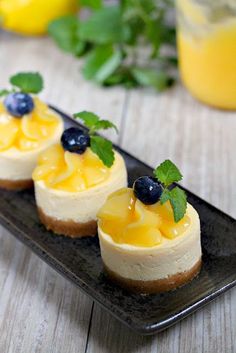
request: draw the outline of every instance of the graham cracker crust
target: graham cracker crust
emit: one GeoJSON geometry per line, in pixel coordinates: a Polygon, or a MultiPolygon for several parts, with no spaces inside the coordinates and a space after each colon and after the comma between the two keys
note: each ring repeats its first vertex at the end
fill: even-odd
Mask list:
{"type": "Polygon", "coordinates": [[[200,271],[202,262],[201,258],[190,270],[170,276],[164,279],[155,280],[151,281],[134,280],[125,278],[112,271],[103,263],[105,272],[112,281],[124,288],[132,292],[146,294],[151,294],[160,292],[164,292],[172,290],[184,285],[189,282],[198,275],[200,271]]]}
{"type": "Polygon", "coordinates": [[[19,190],[28,189],[33,187],[33,182],[31,179],[27,180],[8,180],[0,179],[0,188],[8,190],[19,190]]]}
{"type": "Polygon", "coordinates": [[[72,221],[66,221],[58,220],[49,216],[44,213],[40,207],[38,207],[38,210],[39,218],[46,228],[48,230],[52,231],[57,234],[67,236],[73,238],[78,238],[88,236],[96,236],[97,232],[97,221],[92,221],[94,220],[84,223],[80,223],[72,221]]]}

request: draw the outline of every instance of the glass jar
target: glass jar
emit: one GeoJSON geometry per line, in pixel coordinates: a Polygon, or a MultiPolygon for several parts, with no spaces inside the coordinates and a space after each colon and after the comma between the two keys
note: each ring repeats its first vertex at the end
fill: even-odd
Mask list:
{"type": "Polygon", "coordinates": [[[224,109],[236,109],[236,0],[177,0],[178,35],[177,35],[180,71],[183,83],[196,98],[210,105],[224,109]]]}

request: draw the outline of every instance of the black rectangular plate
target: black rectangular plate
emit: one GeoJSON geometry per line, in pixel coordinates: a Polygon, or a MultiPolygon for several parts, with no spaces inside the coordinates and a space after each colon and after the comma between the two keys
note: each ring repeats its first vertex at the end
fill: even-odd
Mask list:
{"type": "MultiPolygon", "coordinates": [[[[203,256],[203,265],[199,276],[190,283],[181,288],[171,292],[152,295],[131,294],[109,282],[104,275],[103,272],[98,239],[90,237],[75,240],[56,235],[47,231],[40,223],[37,215],[33,191],[11,192],[1,190],[0,195],[0,222],[17,238],[29,247],[36,254],[57,271],[76,285],[123,323],[141,334],[154,334],[181,320],[236,284],[236,221],[193,194],[187,191],[189,201],[199,212],[201,221],[203,256]]],[[[152,169],[121,149],[117,148],[125,159],[127,165],[130,185],[138,176],[152,174],[152,169]]],[[[79,124],[58,110],[58,112],[63,117],[66,127],[79,124]]]]}

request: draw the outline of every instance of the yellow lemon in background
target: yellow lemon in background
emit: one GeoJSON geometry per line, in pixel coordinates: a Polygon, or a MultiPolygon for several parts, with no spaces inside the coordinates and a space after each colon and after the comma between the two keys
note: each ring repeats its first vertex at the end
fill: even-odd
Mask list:
{"type": "Polygon", "coordinates": [[[27,35],[40,35],[46,33],[49,22],[56,18],[64,15],[71,14],[76,12],[78,8],[78,0],[0,0],[0,15],[2,24],[2,28],[22,34],[27,35]]]}

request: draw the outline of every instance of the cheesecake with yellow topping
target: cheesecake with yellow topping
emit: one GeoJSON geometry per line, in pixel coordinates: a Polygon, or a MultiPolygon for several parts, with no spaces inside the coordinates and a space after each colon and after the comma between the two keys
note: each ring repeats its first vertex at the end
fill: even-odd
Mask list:
{"type": "MultiPolygon", "coordinates": [[[[142,191],[144,195],[143,200],[134,183],[134,188],[124,188],[110,195],[105,203],[98,213],[98,232],[102,258],[105,270],[111,280],[132,291],[144,293],[152,293],[172,290],[192,280],[200,272],[201,260],[200,223],[198,213],[188,202],[180,220],[176,221],[176,215],[173,210],[173,198],[178,191],[171,194],[171,190],[164,189],[166,194],[170,193],[169,199],[164,200],[163,192],[164,190],[160,184],[159,195],[150,202],[146,202],[149,194],[153,193],[153,179],[149,185],[144,183],[142,191]]],[[[177,202],[174,207],[178,207],[177,202]]]]}
{"type": "MultiPolygon", "coordinates": [[[[61,144],[56,144],[43,153],[38,160],[38,164],[33,174],[35,189],[36,200],[40,218],[42,222],[48,230],[52,230],[55,233],[72,237],[93,236],[97,234],[97,213],[109,194],[127,185],[127,174],[124,160],[120,154],[103,146],[103,152],[106,152],[106,156],[110,154],[111,160],[103,159],[102,155],[95,153],[96,149],[93,145],[93,134],[89,134],[79,128],[72,127],[64,131],[61,140],[61,144]]],[[[111,146],[110,142],[102,138],[98,137],[98,141],[105,141],[111,146]]]]}
{"type": "Polygon", "coordinates": [[[63,122],[60,116],[52,110],[35,95],[32,95],[21,92],[15,92],[6,94],[6,97],[1,99],[0,104],[0,187],[7,189],[14,190],[27,188],[33,186],[32,177],[32,172],[36,165],[37,159],[40,153],[59,140],[63,130],[63,122]]]}

